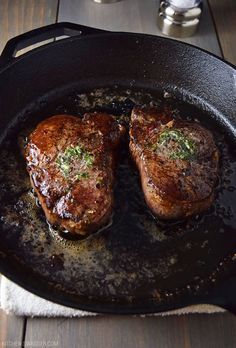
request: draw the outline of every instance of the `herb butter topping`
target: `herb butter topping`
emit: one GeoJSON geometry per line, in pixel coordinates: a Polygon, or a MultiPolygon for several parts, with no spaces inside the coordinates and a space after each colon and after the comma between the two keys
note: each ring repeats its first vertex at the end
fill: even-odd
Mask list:
{"type": "Polygon", "coordinates": [[[73,173],[75,180],[78,180],[85,179],[89,178],[89,175],[85,170],[92,166],[94,162],[94,156],[90,153],[83,147],[79,145],[75,146],[73,146],[67,147],[65,151],[64,152],[59,154],[56,160],[56,163],[63,175],[66,177],[71,173],[73,173]],[[75,165],[78,161],[80,162],[79,167],[78,165],[79,169],[76,174],[74,168],[77,168],[77,165],[75,165]]]}
{"type": "Polygon", "coordinates": [[[192,160],[196,156],[196,152],[197,150],[195,142],[191,139],[189,137],[185,136],[181,130],[172,128],[173,129],[169,129],[165,130],[160,134],[157,147],[167,147],[170,143],[174,142],[174,147],[173,145],[174,150],[170,153],[169,158],[172,159],[192,160]]]}

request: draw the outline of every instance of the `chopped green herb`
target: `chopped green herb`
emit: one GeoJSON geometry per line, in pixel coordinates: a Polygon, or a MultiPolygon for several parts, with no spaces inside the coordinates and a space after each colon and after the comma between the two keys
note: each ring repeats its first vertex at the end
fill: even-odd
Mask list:
{"type": "Polygon", "coordinates": [[[91,167],[94,161],[94,158],[92,154],[88,153],[84,153],[84,157],[83,158],[86,163],[88,167],[91,167]]]}
{"type": "Polygon", "coordinates": [[[94,156],[87,151],[82,147],[78,145],[73,147],[73,146],[68,147],[64,152],[64,153],[58,155],[56,162],[59,168],[65,177],[70,173],[71,167],[71,162],[76,159],[77,160],[83,161],[84,163],[87,167],[91,167],[93,164],[94,160],[94,156]]]}
{"type": "Polygon", "coordinates": [[[76,180],[87,179],[89,178],[89,174],[87,172],[83,172],[76,175],[76,180]]]}
{"type": "Polygon", "coordinates": [[[192,140],[187,137],[178,129],[170,129],[163,131],[160,135],[158,143],[159,146],[164,146],[168,144],[171,140],[176,142],[177,144],[177,150],[171,153],[169,157],[172,159],[177,159],[190,160],[194,158],[196,154],[196,145],[192,140]]]}
{"type": "Polygon", "coordinates": [[[61,165],[61,170],[65,173],[69,172],[69,164],[65,162],[62,162],[61,165]]]}

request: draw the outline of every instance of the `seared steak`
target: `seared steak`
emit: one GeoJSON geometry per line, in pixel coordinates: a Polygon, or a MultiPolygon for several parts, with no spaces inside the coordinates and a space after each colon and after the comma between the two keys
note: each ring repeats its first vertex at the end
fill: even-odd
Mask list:
{"type": "Polygon", "coordinates": [[[87,114],[81,119],[77,117],[66,115],[53,116],[41,122],[30,136],[26,151],[27,167],[32,185],[36,192],[47,219],[51,224],[56,225],[73,234],[86,235],[96,230],[108,221],[112,211],[113,199],[114,164],[114,153],[124,130],[111,115],[100,113],[87,114]]]}
{"type": "Polygon", "coordinates": [[[198,123],[181,120],[175,120],[171,118],[171,115],[165,112],[161,112],[154,108],[150,109],[135,108],[132,113],[131,117],[130,138],[130,149],[132,156],[138,167],[140,173],[143,192],[148,205],[154,214],[164,219],[172,219],[183,218],[200,212],[210,207],[214,198],[214,188],[217,183],[219,155],[212,134],[198,123]]]}

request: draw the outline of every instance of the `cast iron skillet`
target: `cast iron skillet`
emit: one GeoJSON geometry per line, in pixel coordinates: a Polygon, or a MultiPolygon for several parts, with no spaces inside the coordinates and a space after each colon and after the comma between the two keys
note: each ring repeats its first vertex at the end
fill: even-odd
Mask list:
{"type": "Polygon", "coordinates": [[[234,145],[236,125],[235,68],[211,54],[192,46],[168,39],[149,35],[106,32],[69,23],[60,23],[31,31],[9,41],[2,53],[0,64],[1,155],[0,160],[0,271],[13,281],[39,296],[64,305],[85,310],[112,313],[149,313],[169,310],[187,305],[203,303],[216,304],[236,313],[236,280],[235,253],[236,241],[235,158],[234,145]],[[214,132],[221,154],[221,175],[214,206],[204,214],[185,221],[163,223],[152,216],[144,201],[137,172],[128,156],[127,139],[121,147],[115,191],[115,203],[113,220],[110,225],[84,241],[69,241],[62,239],[53,229],[48,227],[41,210],[36,204],[29,183],[21,148],[30,130],[42,118],[61,112],[80,114],[87,109],[107,109],[118,116],[129,113],[135,103],[149,103],[153,101],[161,108],[164,103],[178,116],[178,109],[183,117],[196,117],[214,132]],[[41,41],[67,34],[70,38],[48,44],[16,58],[15,54],[18,50],[41,41]]]}

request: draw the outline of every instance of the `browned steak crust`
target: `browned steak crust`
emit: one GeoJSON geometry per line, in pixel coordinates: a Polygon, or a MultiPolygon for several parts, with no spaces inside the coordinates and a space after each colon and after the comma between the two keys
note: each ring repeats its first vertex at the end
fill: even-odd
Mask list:
{"type": "Polygon", "coordinates": [[[86,235],[96,230],[107,222],[112,212],[113,198],[114,164],[114,153],[124,130],[111,115],[103,113],[86,114],[83,119],[67,115],[59,115],[48,118],[40,123],[30,136],[26,151],[27,168],[30,175],[31,183],[37,194],[47,219],[51,224],[59,226],[73,234],[86,235]]]}
{"type": "Polygon", "coordinates": [[[212,134],[198,123],[172,119],[170,114],[161,112],[154,108],[150,109],[134,108],[131,116],[130,139],[130,149],[132,156],[138,167],[140,173],[142,186],[146,201],[151,210],[158,216],[165,219],[172,219],[183,218],[200,212],[208,208],[212,204],[214,197],[214,188],[217,183],[219,155],[212,134]]]}

